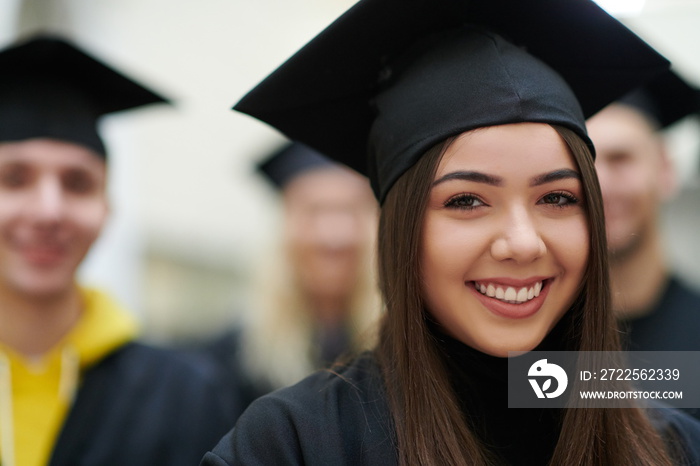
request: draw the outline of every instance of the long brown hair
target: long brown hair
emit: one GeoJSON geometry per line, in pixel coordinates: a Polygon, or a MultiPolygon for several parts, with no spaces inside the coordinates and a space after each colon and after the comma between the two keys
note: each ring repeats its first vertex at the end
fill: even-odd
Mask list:
{"type": "MultiPolygon", "coordinates": [[[[386,313],[381,325],[377,352],[395,427],[399,461],[403,465],[428,465],[451,464],[492,465],[497,461],[467,426],[441,357],[426,324],[426,310],[420,294],[421,284],[419,253],[422,226],[429,190],[440,159],[454,139],[449,139],[430,150],[398,180],[389,193],[382,208],[378,239],[379,279],[386,306],[386,313]]],[[[567,409],[563,417],[561,433],[550,464],[599,465],[672,465],[664,443],[640,409],[567,409]]],[[[609,280],[602,198],[589,148],[569,129],[553,126],[569,147],[581,172],[590,236],[589,258],[580,294],[569,311],[567,334],[571,345],[566,350],[593,351],[620,351],[620,345],[614,317],[610,311],[609,280]]]]}

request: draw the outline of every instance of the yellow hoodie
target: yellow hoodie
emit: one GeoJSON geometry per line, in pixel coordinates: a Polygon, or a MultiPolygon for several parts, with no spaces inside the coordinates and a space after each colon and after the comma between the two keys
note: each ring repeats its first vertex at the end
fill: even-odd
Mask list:
{"type": "Polygon", "coordinates": [[[82,372],[134,338],[137,332],[136,320],[116,302],[104,293],[90,289],[81,289],[84,310],[77,324],[52,350],[39,359],[29,359],[0,344],[0,457],[2,466],[45,466],[48,461],[77,389],[82,372]]]}

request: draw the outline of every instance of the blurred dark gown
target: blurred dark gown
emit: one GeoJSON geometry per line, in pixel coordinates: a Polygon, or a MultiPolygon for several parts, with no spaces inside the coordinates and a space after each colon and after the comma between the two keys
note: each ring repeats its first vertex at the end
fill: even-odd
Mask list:
{"type": "Polygon", "coordinates": [[[626,333],[627,349],[635,351],[700,351],[700,339],[698,335],[700,328],[700,293],[683,284],[677,277],[671,276],[668,281],[665,290],[658,302],[651,311],[642,317],[623,321],[623,328],[626,333]]]}
{"type": "MultiPolygon", "coordinates": [[[[678,277],[671,276],[661,297],[650,312],[641,317],[622,321],[621,325],[624,332],[625,347],[632,351],[700,351],[700,293],[684,284],[678,277]]],[[[700,408],[684,408],[683,411],[695,417],[700,419],[700,408]]],[[[696,389],[700,391],[700,386],[696,389]]]]}
{"type": "MultiPolygon", "coordinates": [[[[252,377],[248,372],[243,361],[242,350],[243,331],[240,327],[234,327],[206,342],[192,343],[187,345],[189,350],[213,361],[221,370],[221,385],[224,390],[234,392],[237,399],[242,409],[246,408],[252,401],[276,389],[271,383],[252,377]]],[[[313,337],[314,342],[312,346],[315,350],[311,357],[316,368],[327,368],[339,357],[345,354],[352,347],[351,336],[347,326],[342,325],[337,328],[324,332],[316,331],[313,337]]]]}
{"type": "Polygon", "coordinates": [[[220,391],[217,370],[212,364],[193,357],[134,343],[128,343],[115,351],[85,373],[75,400],[53,450],[49,466],[155,466],[190,466],[197,463],[204,452],[213,447],[221,436],[233,425],[238,408],[235,399],[220,391]]]}

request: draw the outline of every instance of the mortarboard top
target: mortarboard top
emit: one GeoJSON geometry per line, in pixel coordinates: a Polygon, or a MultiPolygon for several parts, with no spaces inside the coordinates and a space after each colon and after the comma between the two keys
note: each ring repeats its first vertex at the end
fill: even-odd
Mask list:
{"type": "Polygon", "coordinates": [[[668,62],[624,26],[589,0],[361,0],[238,102],[233,108],[271,124],[291,139],[300,141],[367,175],[381,203],[392,184],[430,147],[447,138],[478,127],[526,121],[536,121],[564,125],[575,131],[589,144],[583,119],[668,67],[668,62]]]}
{"type": "Polygon", "coordinates": [[[97,131],[97,121],[102,115],[156,102],[167,102],[164,98],[104,64],[63,39],[51,36],[38,36],[0,52],[0,141],[19,141],[27,139],[44,137],[58,139],[84,145],[103,157],[107,153],[97,131]]]}
{"type": "Polygon", "coordinates": [[[282,190],[294,178],[308,171],[320,168],[335,167],[339,165],[316,151],[305,145],[300,143],[290,142],[281,147],[257,165],[258,170],[278,189],[282,190]]]}
{"type": "Polygon", "coordinates": [[[630,106],[646,115],[659,129],[663,129],[691,114],[696,114],[700,112],[700,90],[692,86],[675,73],[670,70],[645,85],[623,96],[618,103],[630,106]]]}

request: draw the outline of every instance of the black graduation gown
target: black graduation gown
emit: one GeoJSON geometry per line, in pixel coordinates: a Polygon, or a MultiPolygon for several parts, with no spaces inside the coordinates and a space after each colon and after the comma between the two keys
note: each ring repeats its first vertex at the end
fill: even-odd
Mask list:
{"type": "MultiPolygon", "coordinates": [[[[508,409],[508,359],[486,355],[434,329],[433,333],[442,351],[450,379],[463,413],[471,429],[484,445],[488,447],[498,464],[548,465],[554,451],[561,429],[562,409],[508,409]]],[[[546,350],[552,339],[559,339],[559,331],[557,326],[541,344],[538,350],[546,350]]]]}
{"type": "Polygon", "coordinates": [[[306,378],[294,386],[275,391],[253,402],[239,419],[234,430],[226,435],[213,452],[206,455],[201,464],[218,466],[232,464],[260,465],[303,464],[360,466],[397,464],[391,423],[376,364],[370,356],[362,356],[349,365],[334,371],[320,371],[306,378]]]}
{"type": "MultiPolygon", "coordinates": [[[[294,386],[279,390],[256,400],[239,419],[235,428],[222,439],[213,451],[206,454],[199,466],[268,465],[294,464],[351,466],[362,465],[396,465],[397,459],[393,428],[376,363],[371,355],[363,355],[348,366],[334,371],[323,371],[310,376],[294,386]]],[[[675,410],[654,410],[655,424],[664,437],[676,432],[689,458],[688,465],[700,464],[700,422],[675,410]]]]}
{"type": "MultiPolygon", "coordinates": [[[[243,350],[244,329],[237,327],[233,327],[212,339],[201,342],[190,342],[182,345],[182,350],[207,357],[221,368],[221,385],[237,394],[242,409],[246,408],[250,403],[261,396],[271,392],[276,388],[268,381],[252,376],[246,368],[244,361],[243,350]]],[[[351,339],[348,326],[343,325],[324,333],[317,331],[314,340],[314,349],[317,353],[311,358],[316,368],[325,368],[330,366],[336,358],[341,357],[351,346],[351,339]]]]}
{"type": "Polygon", "coordinates": [[[49,466],[159,466],[191,466],[197,464],[203,454],[214,446],[220,437],[234,424],[235,399],[228,397],[215,386],[216,376],[214,367],[192,357],[135,343],[129,343],[106,357],[86,372],[53,451],[49,466]]]}
{"type": "Polygon", "coordinates": [[[671,277],[661,298],[652,311],[640,318],[623,321],[623,328],[626,332],[628,349],[635,351],[700,351],[700,339],[697,332],[700,328],[700,293],[689,288],[675,277],[671,277]]]}
{"type": "MultiPolygon", "coordinates": [[[[625,333],[625,344],[628,349],[634,351],[700,351],[700,339],[697,334],[700,329],[700,293],[688,287],[677,278],[672,276],[669,280],[662,296],[651,312],[642,317],[621,322],[622,328],[625,333]]],[[[685,408],[681,410],[700,420],[700,408],[685,408]]],[[[700,386],[695,388],[700,391],[700,386]]]]}
{"type": "Polygon", "coordinates": [[[190,342],[181,346],[182,350],[208,359],[218,366],[220,374],[219,381],[222,388],[236,395],[242,412],[252,401],[274,390],[272,386],[251,376],[245,368],[243,363],[242,332],[241,328],[232,328],[210,340],[203,342],[190,342]]]}

